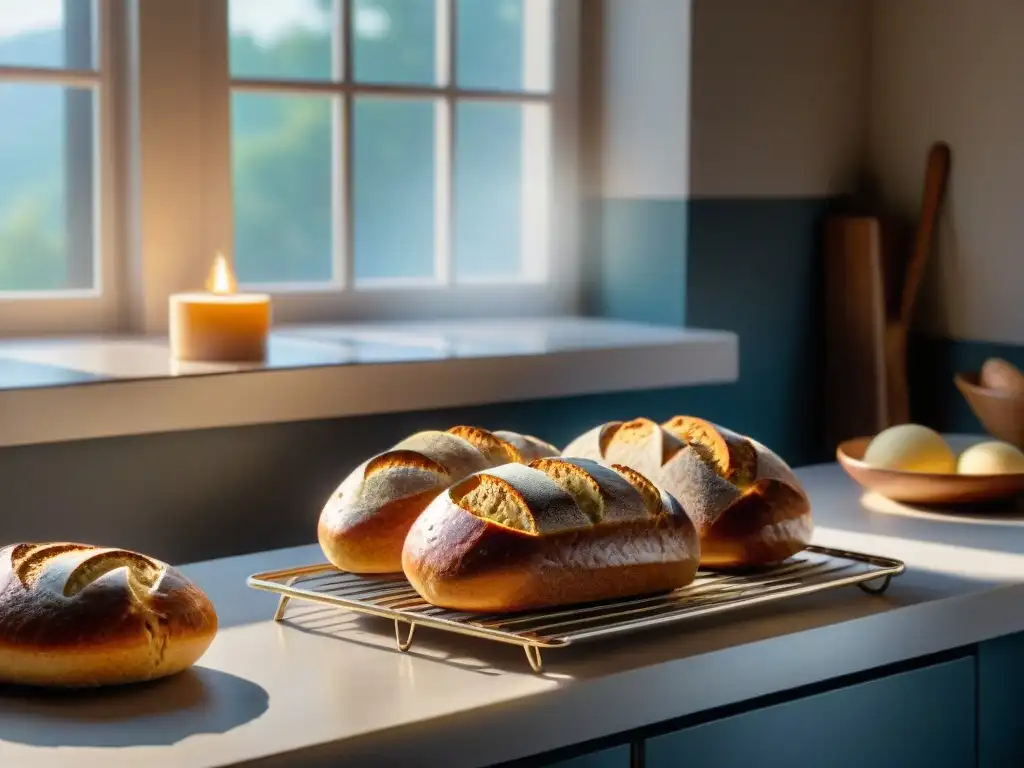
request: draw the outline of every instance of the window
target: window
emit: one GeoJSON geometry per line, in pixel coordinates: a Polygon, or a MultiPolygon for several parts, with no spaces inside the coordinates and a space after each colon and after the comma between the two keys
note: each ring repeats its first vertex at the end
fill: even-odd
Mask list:
{"type": "Polygon", "coordinates": [[[79,329],[101,328],[110,325],[114,307],[112,286],[116,279],[112,265],[116,248],[111,228],[109,161],[110,99],[105,52],[105,15],[92,0],[0,0],[0,255],[0,324],[6,330],[45,331],[64,324],[69,314],[79,329]]]}
{"type": "Polygon", "coordinates": [[[554,126],[557,119],[555,33],[559,20],[555,0],[229,0],[234,253],[240,281],[299,297],[291,306],[309,309],[318,299],[324,316],[334,315],[330,308],[357,305],[354,315],[365,316],[374,304],[389,316],[404,308],[430,315],[443,314],[455,291],[463,303],[475,294],[487,297],[476,309],[552,297],[570,253],[553,242],[554,126]]]}
{"type": "Polygon", "coordinates": [[[578,0],[128,0],[0,0],[0,289],[0,331],[164,331],[169,293],[200,287],[218,250],[232,257],[241,284],[273,292],[275,319],[282,322],[574,312],[579,291],[576,87],[578,0]]]}

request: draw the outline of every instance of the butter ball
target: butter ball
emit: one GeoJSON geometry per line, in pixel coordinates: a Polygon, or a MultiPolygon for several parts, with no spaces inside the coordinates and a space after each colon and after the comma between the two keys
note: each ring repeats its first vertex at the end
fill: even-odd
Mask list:
{"type": "Polygon", "coordinates": [[[873,438],[867,447],[863,458],[864,462],[875,468],[914,472],[947,474],[956,472],[957,467],[957,457],[939,433],[922,425],[904,424],[888,428],[873,438]]]}
{"type": "Polygon", "coordinates": [[[1024,452],[1009,443],[998,441],[989,441],[972,446],[964,451],[959,458],[957,470],[960,474],[973,475],[988,475],[1024,473],[1024,452]]]}

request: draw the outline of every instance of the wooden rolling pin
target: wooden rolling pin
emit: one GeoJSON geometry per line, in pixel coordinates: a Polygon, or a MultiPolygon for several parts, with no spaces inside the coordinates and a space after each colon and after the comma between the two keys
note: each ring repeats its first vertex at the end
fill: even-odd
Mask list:
{"type": "Polygon", "coordinates": [[[951,163],[951,151],[947,144],[940,142],[933,145],[928,154],[921,210],[912,251],[903,276],[902,287],[898,294],[898,303],[893,302],[887,313],[885,335],[885,349],[887,392],[886,426],[910,421],[909,392],[907,370],[908,336],[913,313],[928,258],[932,250],[939,217],[947,186],[951,163]]]}

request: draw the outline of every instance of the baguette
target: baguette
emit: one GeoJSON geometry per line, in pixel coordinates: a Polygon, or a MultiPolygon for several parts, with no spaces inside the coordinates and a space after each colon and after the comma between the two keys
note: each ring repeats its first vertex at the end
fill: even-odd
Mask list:
{"type": "Polygon", "coordinates": [[[100,686],[140,682],[168,676],[192,666],[211,645],[218,628],[217,614],[207,596],[173,567],[135,552],[70,543],[32,544],[22,543],[0,549],[0,681],[11,684],[64,687],[100,686]]]}
{"type": "Polygon", "coordinates": [[[689,584],[694,579],[699,559],[699,542],[695,527],[678,502],[638,473],[625,467],[605,467],[593,461],[550,458],[523,465],[510,464],[475,474],[438,496],[414,523],[404,545],[402,561],[406,577],[421,596],[435,606],[463,611],[513,612],[667,591],[689,584]]]}
{"type": "Polygon", "coordinates": [[[780,457],[757,441],[696,417],[678,416],[660,425],[647,419],[608,423],[595,428],[570,443],[562,454],[631,466],[677,498],[694,520],[701,538],[701,563],[708,567],[744,567],[765,565],[783,561],[808,546],[813,532],[810,501],[794,473],[780,457]]]}
{"type": "Polygon", "coordinates": [[[439,493],[473,473],[509,463],[530,461],[546,456],[558,456],[557,448],[536,438],[512,432],[490,432],[480,428],[460,426],[444,431],[426,431],[417,433],[400,442],[388,451],[370,458],[350,473],[332,495],[321,512],[318,528],[319,543],[329,562],[343,570],[362,574],[400,572],[402,547],[407,533],[414,520],[439,493]]]}

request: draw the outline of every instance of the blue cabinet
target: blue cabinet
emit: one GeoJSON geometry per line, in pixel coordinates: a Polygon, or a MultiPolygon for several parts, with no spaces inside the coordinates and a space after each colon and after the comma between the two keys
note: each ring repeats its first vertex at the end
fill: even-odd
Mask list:
{"type": "Polygon", "coordinates": [[[628,744],[616,747],[551,764],[546,768],[630,768],[631,760],[631,749],[628,744]]]}
{"type": "MultiPolygon", "coordinates": [[[[650,739],[645,743],[645,768],[670,768],[708,765],[717,768],[769,768],[819,764],[831,768],[863,768],[867,766],[928,766],[932,768],[970,768],[976,766],[975,689],[974,657],[952,661],[859,684],[730,717],[650,739]]],[[[1018,760],[997,765],[1022,765],[1018,760]]]]}
{"type": "Polygon", "coordinates": [[[1016,634],[979,644],[978,650],[978,678],[979,768],[1001,768],[1024,765],[1024,704],[1024,635],[1016,634]]]}

